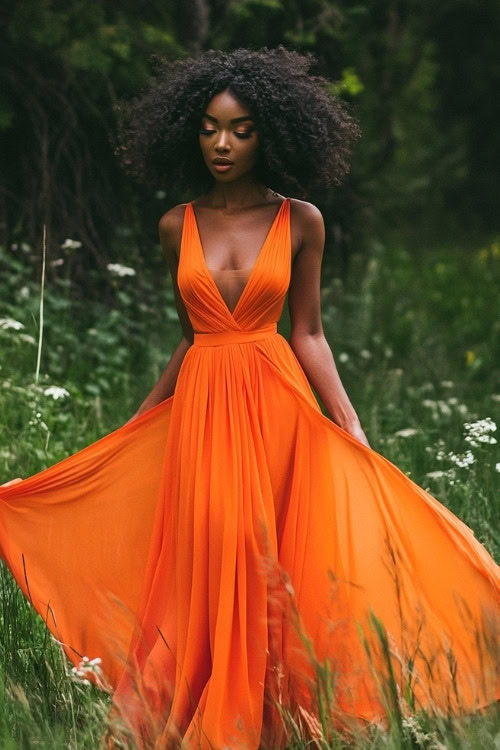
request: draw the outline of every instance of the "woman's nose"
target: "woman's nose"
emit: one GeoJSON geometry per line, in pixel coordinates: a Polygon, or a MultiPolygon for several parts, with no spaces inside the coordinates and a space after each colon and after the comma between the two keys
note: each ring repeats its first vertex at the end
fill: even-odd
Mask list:
{"type": "Polygon", "coordinates": [[[219,133],[215,147],[216,151],[226,151],[230,148],[229,141],[229,136],[223,131],[219,133]]]}

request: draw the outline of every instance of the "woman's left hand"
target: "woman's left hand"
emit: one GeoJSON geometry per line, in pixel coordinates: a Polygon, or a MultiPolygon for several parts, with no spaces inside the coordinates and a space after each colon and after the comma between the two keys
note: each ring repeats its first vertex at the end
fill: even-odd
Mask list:
{"type": "Polygon", "coordinates": [[[371,448],[369,443],[359,421],[357,421],[344,428],[348,433],[366,446],[371,448]]]}

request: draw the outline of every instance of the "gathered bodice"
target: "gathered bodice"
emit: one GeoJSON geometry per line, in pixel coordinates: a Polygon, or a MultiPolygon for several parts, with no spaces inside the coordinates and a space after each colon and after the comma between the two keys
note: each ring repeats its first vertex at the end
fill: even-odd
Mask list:
{"type": "Polygon", "coordinates": [[[178,286],[192,325],[195,332],[206,333],[247,331],[251,332],[278,322],[282,312],[284,300],[290,282],[291,266],[290,199],[286,197],[280,206],[252,268],[228,270],[208,270],[192,204],[187,203],[184,216],[178,272],[178,286]]]}

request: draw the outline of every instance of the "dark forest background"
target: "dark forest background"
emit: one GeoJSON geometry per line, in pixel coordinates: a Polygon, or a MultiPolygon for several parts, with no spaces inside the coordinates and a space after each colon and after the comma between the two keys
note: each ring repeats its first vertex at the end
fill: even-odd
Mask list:
{"type": "Polygon", "coordinates": [[[43,224],[47,225],[49,253],[69,236],[83,243],[73,271],[83,277],[88,266],[102,268],[111,259],[119,259],[120,238],[131,237],[140,255],[147,255],[156,238],[158,217],[169,207],[162,192],[141,188],[122,172],[113,153],[116,101],[136,95],[150,76],[152,53],[173,57],[200,53],[205,49],[285,45],[317,54],[318,71],[332,79],[332,89],[351,103],[364,133],[353,154],[352,169],[342,188],[310,197],[326,214],[329,256],[347,262],[354,242],[357,249],[377,238],[386,241],[396,238],[417,251],[443,242],[464,244],[486,242],[499,228],[500,144],[500,3],[496,0],[371,0],[189,0],[74,0],[65,3],[54,0],[3,0],[0,16],[3,37],[0,49],[0,146],[1,152],[0,243],[6,246],[21,240],[39,248],[43,224]]]}

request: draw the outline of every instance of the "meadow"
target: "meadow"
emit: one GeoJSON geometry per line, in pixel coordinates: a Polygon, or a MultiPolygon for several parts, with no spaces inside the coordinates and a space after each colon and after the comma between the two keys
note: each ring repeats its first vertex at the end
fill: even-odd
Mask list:
{"type": "MultiPolygon", "coordinates": [[[[323,324],[343,381],[373,447],[387,457],[467,523],[496,560],[500,560],[499,515],[500,462],[497,425],[500,409],[500,318],[497,304],[500,283],[500,240],[480,247],[412,250],[374,243],[368,254],[353,254],[346,278],[340,278],[333,263],[326,263],[322,287],[323,324]]],[[[147,260],[123,239],[120,256],[115,263],[86,272],[85,286],[78,282],[80,243],[69,239],[47,258],[43,311],[44,319],[39,374],[36,378],[40,335],[40,250],[23,243],[0,250],[0,482],[36,473],[127,422],[155,382],[180,338],[171,287],[159,247],[152,248],[147,260]],[[94,289],[90,301],[81,289],[94,289]]],[[[0,695],[0,748],[96,749],[106,721],[109,698],[81,675],[74,674],[56,642],[2,567],[0,574],[0,667],[4,689],[0,695]]],[[[465,750],[500,747],[500,712],[493,709],[480,715],[457,719],[422,714],[409,718],[394,710],[387,731],[377,727],[350,742],[324,726],[316,737],[297,727],[290,748],[417,748],[465,750]]],[[[286,312],[279,329],[286,337],[288,325],[286,312]]]]}

